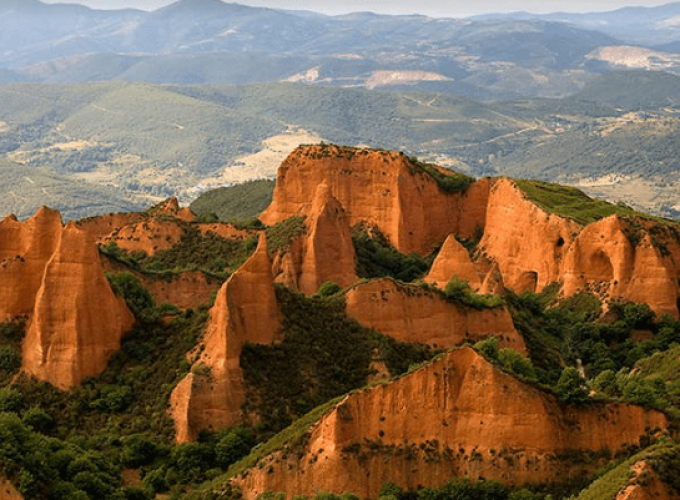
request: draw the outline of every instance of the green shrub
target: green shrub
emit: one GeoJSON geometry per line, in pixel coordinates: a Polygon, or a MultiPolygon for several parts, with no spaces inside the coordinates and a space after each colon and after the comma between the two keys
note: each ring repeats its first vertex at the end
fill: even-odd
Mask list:
{"type": "Polygon", "coordinates": [[[14,373],[20,368],[21,364],[21,354],[19,350],[13,347],[9,346],[2,346],[0,349],[0,370],[4,371],[10,374],[14,373]]]}
{"type": "Polygon", "coordinates": [[[24,398],[23,394],[19,391],[13,388],[9,387],[0,388],[0,412],[15,412],[19,410],[23,404],[24,398]]]}
{"type": "Polygon", "coordinates": [[[215,456],[217,465],[225,469],[248,454],[255,443],[255,438],[252,432],[245,428],[236,428],[231,430],[218,441],[215,447],[215,456]]]}
{"type": "Polygon", "coordinates": [[[580,376],[578,369],[573,367],[565,367],[562,374],[553,389],[559,400],[569,404],[581,404],[588,400],[588,389],[584,379],[580,376]]]}
{"type": "Polygon", "coordinates": [[[613,370],[604,370],[598,374],[596,378],[591,382],[591,387],[596,391],[613,397],[617,394],[618,390],[617,386],[616,375],[613,370]]]}
{"type": "Polygon", "coordinates": [[[133,434],[123,439],[123,445],[121,453],[121,462],[126,466],[136,468],[151,464],[159,454],[159,446],[152,438],[145,434],[133,434]]]}
{"type": "Polygon", "coordinates": [[[316,295],[323,298],[332,296],[342,291],[342,288],[336,282],[327,281],[322,284],[319,288],[316,295]]]}
{"type": "Polygon", "coordinates": [[[40,432],[47,432],[54,426],[54,422],[51,416],[41,408],[33,406],[22,415],[22,422],[33,429],[40,432]]]}
{"type": "Polygon", "coordinates": [[[509,348],[505,348],[498,351],[498,360],[499,364],[509,371],[519,376],[529,380],[536,380],[537,378],[535,369],[530,359],[522,355],[516,350],[509,348]]]}
{"type": "Polygon", "coordinates": [[[155,306],[155,301],[149,292],[144,288],[139,280],[135,276],[128,272],[113,274],[106,274],[109,281],[114,292],[125,299],[126,304],[137,318],[144,317],[148,317],[150,308],[152,310],[155,306]]]}
{"type": "Polygon", "coordinates": [[[495,295],[479,295],[469,286],[468,282],[460,279],[455,275],[446,285],[443,292],[445,297],[451,302],[468,306],[478,309],[502,307],[506,302],[500,297],[495,295]]]}
{"type": "Polygon", "coordinates": [[[499,339],[496,337],[490,337],[474,344],[473,348],[481,354],[487,359],[491,361],[497,361],[499,354],[499,339]]]}

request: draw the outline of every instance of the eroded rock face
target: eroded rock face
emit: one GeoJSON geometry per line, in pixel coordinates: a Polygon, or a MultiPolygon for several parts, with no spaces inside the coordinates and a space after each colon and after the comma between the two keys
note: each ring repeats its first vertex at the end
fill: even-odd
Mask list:
{"type": "Polygon", "coordinates": [[[635,229],[631,228],[631,223],[614,215],[603,219],[585,227],[572,244],[565,257],[562,270],[563,292],[565,296],[570,296],[595,285],[599,285],[600,293],[606,299],[620,298],[631,301],[648,303],[653,310],[659,314],[667,313],[677,317],[678,313],[676,299],[680,293],[677,282],[678,273],[677,266],[673,260],[674,252],[664,257],[655,245],[649,232],[642,228],[635,229]],[[638,232],[640,241],[634,246],[626,232],[630,233],[634,230],[638,232]]]}
{"type": "Polygon", "coordinates": [[[521,382],[487,362],[469,347],[453,352],[423,368],[386,385],[381,385],[349,395],[314,425],[301,456],[291,453],[284,457],[279,452],[265,459],[262,464],[236,479],[246,499],[254,499],[265,490],[285,492],[289,498],[296,494],[313,495],[315,491],[352,492],[363,498],[376,498],[382,484],[389,481],[407,489],[441,486],[454,477],[497,479],[506,485],[515,486],[544,482],[564,475],[591,472],[600,466],[597,461],[569,460],[563,456],[608,449],[614,453],[631,444],[637,444],[640,436],[650,429],[666,429],[667,422],[664,414],[629,405],[615,404],[593,408],[560,406],[552,395],[521,382]]]}
{"type": "Polygon", "coordinates": [[[7,480],[4,476],[0,476],[0,498],[3,500],[24,500],[24,498],[14,487],[9,480],[7,480]]]}
{"type": "Polygon", "coordinates": [[[560,280],[561,263],[573,239],[581,231],[581,226],[571,220],[547,213],[528,200],[511,180],[502,178],[495,181],[490,191],[484,235],[480,243],[480,247],[486,255],[498,264],[505,286],[519,293],[527,290],[540,291],[547,285],[560,280]]]}
{"type": "Polygon", "coordinates": [[[466,342],[475,342],[491,336],[499,337],[501,347],[510,347],[526,355],[526,348],[523,338],[516,330],[509,312],[504,307],[499,308],[479,310],[447,302],[439,293],[416,286],[401,285],[391,280],[378,280],[358,285],[349,290],[346,296],[347,314],[362,324],[402,342],[421,343],[446,348],[459,346],[466,342]]]}
{"type": "Polygon", "coordinates": [[[276,298],[271,270],[272,264],[267,252],[266,237],[262,235],[256,251],[229,279],[221,288],[211,311],[210,320],[204,339],[204,348],[189,374],[171,394],[171,411],[175,424],[178,442],[193,441],[201,430],[224,428],[237,425],[243,421],[241,407],[245,401],[243,375],[240,365],[240,355],[245,342],[267,344],[275,343],[280,333],[281,314],[276,298]]]}
{"type": "Polygon", "coordinates": [[[80,220],[76,222],[78,228],[86,232],[97,242],[114,231],[130,224],[134,224],[149,217],[143,213],[118,213],[92,217],[80,220]]]}
{"type": "Polygon", "coordinates": [[[680,497],[667,485],[658,476],[647,462],[642,461],[633,465],[631,468],[633,475],[626,488],[616,495],[615,500],[676,500],[680,497]]]}
{"type": "Polygon", "coordinates": [[[144,252],[146,255],[151,256],[160,251],[167,250],[171,248],[179,242],[184,233],[184,229],[178,219],[173,219],[159,220],[155,218],[150,218],[115,229],[112,233],[99,239],[102,245],[106,245],[113,242],[120,248],[128,252],[144,252]]]}
{"type": "Polygon", "coordinates": [[[362,223],[377,227],[389,240],[394,247],[404,253],[417,253],[425,255],[441,244],[449,234],[456,233],[464,237],[472,236],[477,227],[483,227],[486,213],[486,198],[489,182],[485,181],[473,185],[464,193],[444,193],[432,177],[413,165],[404,154],[384,151],[361,150],[331,146],[307,146],[296,149],[280,166],[272,203],[259,218],[270,226],[294,216],[310,215],[317,186],[326,181],[332,194],[340,203],[346,212],[350,226],[362,223]]]}
{"type": "Polygon", "coordinates": [[[436,283],[438,287],[444,288],[449,281],[455,276],[462,280],[466,281],[474,289],[478,291],[482,283],[478,266],[471,259],[468,251],[461,243],[457,241],[454,235],[449,235],[436,258],[429,273],[424,280],[429,283],[436,283]]]}
{"type": "Polygon", "coordinates": [[[56,246],[43,271],[41,285],[36,295],[27,333],[23,343],[22,370],[63,390],[69,389],[79,384],[83,378],[98,375],[104,370],[110,356],[119,348],[122,335],[131,329],[135,320],[121,297],[116,297],[103,273],[98,252],[94,243],[86,233],[69,224],[53,233],[56,246]]]}
{"type": "Polygon", "coordinates": [[[0,223],[0,321],[20,316],[28,317],[28,330],[23,346],[22,370],[63,389],[73,388],[85,377],[98,375],[104,369],[111,354],[118,349],[122,335],[131,329],[134,319],[122,300],[114,295],[104,275],[96,246],[90,235],[71,224],[64,228],[59,212],[43,207],[24,224],[9,216],[0,223]]]}
{"type": "Polygon", "coordinates": [[[30,315],[34,310],[36,296],[43,280],[43,276],[47,263],[51,258],[58,243],[58,237],[63,228],[60,213],[42,206],[33,217],[23,223],[19,222],[13,217],[6,217],[0,224],[0,320],[5,320],[13,317],[30,315]]]}
{"type": "Polygon", "coordinates": [[[310,211],[310,215],[306,218],[307,232],[296,239],[284,253],[277,255],[274,261],[274,270],[276,281],[308,295],[315,294],[323,282],[332,281],[345,288],[356,282],[358,278],[356,274],[356,254],[351,235],[349,222],[344,210],[336,198],[332,195],[328,184],[324,182],[318,186],[310,211]]]}

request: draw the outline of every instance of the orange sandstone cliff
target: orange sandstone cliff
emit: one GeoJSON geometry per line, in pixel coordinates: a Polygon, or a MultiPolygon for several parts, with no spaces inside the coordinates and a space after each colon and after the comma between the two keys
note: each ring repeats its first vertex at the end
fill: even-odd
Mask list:
{"type": "Polygon", "coordinates": [[[346,148],[324,145],[299,147],[279,167],[277,181],[272,203],[261,215],[261,220],[268,225],[273,225],[290,217],[311,214],[316,187],[326,181],[332,194],[346,211],[350,226],[362,223],[377,227],[399,251],[406,253],[414,252],[424,255],[438,247],[450,233],[455,233],[465,237],[472,236],[478,227],[483,227],[489,183],[487,179],[475,183],[464,192],[444,193],[432,176],[413,163],[402,153],[346,148]]]}
{"type": "Polygon", "coordinates": [[[425,367],[388,384],[376,386],[347,396],[313,425],[301,453],[277,452],[267,457],[258,465],[235,479],[247,500],[254,499],[265,490],[285,492],[288,498],[297,494],[313,495],[316,491],[351,492],[362,498],[376,498],[381,486],[389,481],[408,489],[443,485],[453,477],[497,479],[507,485],[516,486],[592,471],[600,466],[598,461],[572,460],[568,458],[604,450],[615,453],[628,445],[637,444],[640,436],[650,429],[665,429],[668,422],[663,414],[631,405],[615,404],[589,408],[563,407],[552,396],[507,374],[485,360],[469,347],[448,354],[425,367]]]}
{"type": "Polygon", "coordinates": [[[546,212],[527,199],[523,192],[509,179],[500,178],[494,182],[489,195],[484,235],[480,243],[480,247],[486,256],[497,263],[505,285],[519,294],[525,290],[540,291],[547,285],[560,280],[561,262],[576,234],[580,232],[581,226],[574,221],[546,212]]]}
{"type": "Polygon", "coordinates": [[[23,343],[22,370],[61,389],[69,389],[79,384],[83,378],[97,375],[103,371],[111,355],[119,348],[122,335],[131,329],[134,319],[121,298],[115,296],[103,272],[95,244],[86,233],[69,224],[54,235],[56,247],[45,267],[40,288],[37,293],[26,336],[23,343]]]}
{"type": "Polygon", "coordinates": [[[315,294],[323,282],[332,281],[345,288],[356,282],[358,278],[355,271],[357,263],[349,222],[344,210],[337,199],[332,195],[328,184],[324,182],[317,187],[310,211],[305,221],[307,228],[306,232],[294,240],[287,250],[276,255],[273,266],[277,281],[305,294],[315,294]]]}
{"type": "Polygon", "coordinates": [[[462,280],[466,281],[473,289],[478,290],[481,286],[483,279],[478,265],[473,262],[468,251],[461,243],[457,241],[454,235],[449,235],[445,241],[433,264],[429,273],[424,280],[429,283],[435,283],[442,288],[455,276],[462,280]]]}
{"type": "Polygon", "coordinates": [[[266,239],[262,234],[256,251],[229,279],[221,288],[211,311],[210,321],[205,334],[202,351],[194,365],[190,374],[181,381],[171,395],[171,413],[175,423],[177,442],[193,441],[201,430],[224,428],[240,424],[243,420],[241,407],[245,401],[243,375],[240,365],[240,355],[245,342],[270,344],[277,340],[280,328],[281,315],[275,294],[271,261],[268,255],[266,239]]]}
{"type": "Polygon", "coordinates": [[[28,331],[24,340],[22,367],[24,371],[63,389],[74,387],[85,377],[97,375],[104,369],[111,354],[118,349],[122,335],[131,329],[134,319],[122,300],[114,295],[103,273],[97,249],[92,238],[73,224],[63,227],[59,212],[43,207],[30,219],[23,223],[10,216],[0,222],[0,320],[21,316],[28,317],[28,331]]]}
{"type": "Polygon", "coordinates": [[[446,348],[459,346],[466,342],[474,342],[492,336],[499,337],[501,347],[510,347],[526,355],[526,348],[522,336],[516,331],[511,316],[505,307],[479,310],[448,302],[439,292],[412,285],[403,285],[389,279],[372,281],[354,286],[346,294],[347,314],[359,322],[401,342],[420,343],[446,348]]]}
{"type": "Polygon", "coordinates": [[[672,252],[665,258],[654,244],[649,232],[638,228],[641,237],[637,245],[633,245],[628,235],[632,230],[631,223],[615,215],[603,219],[587,226],[577,237],[566,254],[562,270],[562,278],[564,282],[564,294],[568,296],[598,284],[603,290],[602,294],[607,298],[623,298],[636,302],[647,302],[658,314],[667,313],[678,317],[676,300],[680,292],[677,280],[680,275],[680,271],[672,257],[680,258],[680,253],[672,252]]]}

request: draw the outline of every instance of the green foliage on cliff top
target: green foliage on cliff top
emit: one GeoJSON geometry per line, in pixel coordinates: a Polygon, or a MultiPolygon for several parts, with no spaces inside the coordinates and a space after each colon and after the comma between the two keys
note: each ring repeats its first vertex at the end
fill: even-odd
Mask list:
{"type": "Polygon", "coordinates": [[[605,201],[591,198],[577,188],[536,180],[525,180],[515,179],[515,183],[527,196],[534,203],[549,213],[554,213],[561,216],[570,218],[583,225],[591,223],[614,214],[622,216],[634,217],[639,216],[649,217],[621,204],[614,205],[605,201]]]}

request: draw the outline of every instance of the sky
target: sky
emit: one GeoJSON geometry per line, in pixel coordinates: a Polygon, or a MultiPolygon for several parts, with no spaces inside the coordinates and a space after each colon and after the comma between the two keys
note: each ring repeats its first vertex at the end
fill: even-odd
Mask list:
{"type": "MultiPolygon", "coordinates": [[[[480,0],[474,1],[444,0],[373,0],[238,0],[234,2],[247,5],[296,10],[310,10],[332,15],[361,11],[369,11],[387,14],[420,14],[436,17],[458,17],[495,12],[527,11],[541,13],[560,11],[571,12],[604,11],[629,6],[652,6],[665,4],[670,1],[638,0],[629,1],[623,0],[599,0],[595,3],[591,0],[480,0]]],[[[174,2],[176,0],[41,0],[47,3],[80,3],[97,9],[134,8],[148,10],[153,10],[174,2]]]]}

